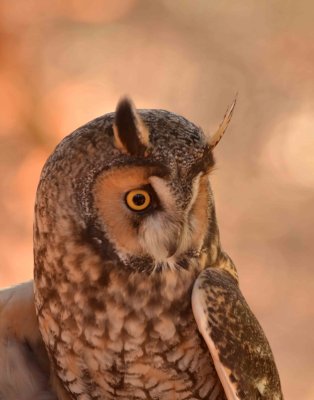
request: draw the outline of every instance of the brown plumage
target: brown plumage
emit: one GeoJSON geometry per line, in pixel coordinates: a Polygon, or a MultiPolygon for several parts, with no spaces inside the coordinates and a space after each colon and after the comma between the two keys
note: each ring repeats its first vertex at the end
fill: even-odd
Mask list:
{"type": "Polygon", "coordinates": [[[221,249],[208,175],[214,164],[213,149],[220,139],[230,119],[234,104],[226,115],[217,133],[208,140],[199,128],[182,117],[162,110],[135,110],[130,101],[125,98],[118,106],[117,112],[100,117],[80,128],[61,142],[48,160],[43,170],[37,192],[34,229],[35,289],[35,302],[40,331],[49,359],[52,386],[59,399],[83,400],[136,399],[236,399],[281,399],[280,382],[269,346],[260,326],[249,309],[238,287],[236,270],[231,260],[221,249]]]}

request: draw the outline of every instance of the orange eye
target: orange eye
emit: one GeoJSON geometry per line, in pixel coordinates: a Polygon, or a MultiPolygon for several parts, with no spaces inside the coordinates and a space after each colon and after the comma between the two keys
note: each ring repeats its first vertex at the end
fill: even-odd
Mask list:
{"type": "Polygon", "coordinates": [[[144,190],[140,189],[134,189],[136,190],[132,190],[126,194],[126,203],[129,208],[133,211],[143,211],[148,208],[151,203],[151,198],[148,192],[144,190]]]}

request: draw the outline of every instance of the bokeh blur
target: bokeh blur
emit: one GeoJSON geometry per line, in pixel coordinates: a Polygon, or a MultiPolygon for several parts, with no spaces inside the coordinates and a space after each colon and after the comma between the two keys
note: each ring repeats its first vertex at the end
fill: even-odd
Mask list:
{"type": "Polygon", "coordinates": [[[276,357],[286,399],[314,400],[314,312],[313,233],[314,209],[314,4],[309,0],[243,1],[173,0],[53,0],[49,1],[1,0],[0,5],[0,191],[0,255],[0,287],[32,278],[32,225],[34,196],[42,165],[60,139],[79,126],[99,115],[114,110],[118,99],[125,94],[130,94],[139,108],[164,108],[183,115],[209,131],[214,131],[237,91],[238,101],[232,123],[216,151],[217,165],[212,178],[223,245],[238,267],[242,290],[265,330],[276,357]]]}

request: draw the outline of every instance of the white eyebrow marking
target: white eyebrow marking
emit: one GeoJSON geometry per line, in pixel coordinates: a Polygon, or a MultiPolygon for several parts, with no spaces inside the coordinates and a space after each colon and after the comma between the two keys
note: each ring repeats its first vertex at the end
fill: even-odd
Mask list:
{"type": "Polygon", "coordinates": [[[168,210],[174,208],[175,208],[175,201],[173,196],[167,184],[167,181],[162,178],[158,176],[151,176],[147,179],[155,191],[164,208],[168,210]]]}
{"type": "Polygon", "coordinates": [[[193,178],[192,185],[192,196],[190,202],[187,207],[186,212],[188,215],[195,202],[198,194],[199,192],[200,178],[203,173],[204,172],[200,172],[198,175],[193,178]]]}

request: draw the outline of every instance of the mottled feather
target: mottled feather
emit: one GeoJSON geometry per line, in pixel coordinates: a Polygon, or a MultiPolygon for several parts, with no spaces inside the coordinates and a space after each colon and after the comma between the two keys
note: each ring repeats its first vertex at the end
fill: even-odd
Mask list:
{"type": "MultiPolygon", "coordinates": [[[[236,268],[221,248],[213,198],[208,175],[214,165],[213,148],[229,123],[234,105],[228,111],[213,142],[209,141],[199,127],[182,117],[164,110],[136,110],[130,100],[124,98],[118,105],[116,113],[107,114],[88,123],[64,139],[57,147],[44,166],[36,194],[34,233],[34,297],[31,283],[0,293],[0,366],[5,372],[0,379],[0,392],[3,399],[40,400],[53,396],[50,384],[59,400],[125,400],[130,399],[159,400],[214,400],[281,399],[280,382],[268,343],[258,323],[248,307],[238,287],[236,268]],[[147,207],[136,213],[126,201],[133,192],[146,194],[149,199],[147,207]],[[194,285],[193,308],[191,298],[194,285]],[[34,311],[34,298],[38,324],[34,311]]],[[[134,199],[141,204],[138,194],[134,199]]]]}
{"type": "Polygon", "coordinates": [[[213,358],[215,366],[228,398],[235,400],[252,400],[256,399],[278,400],[282,399],[279,377],[270,347],[262,329],[245,300],[239,288],[237,280],[226,270],[217,267],[204,270],[197,279],[194,285],[192,300],[194,315],[200,331],[206,342],[213,358]]]}

